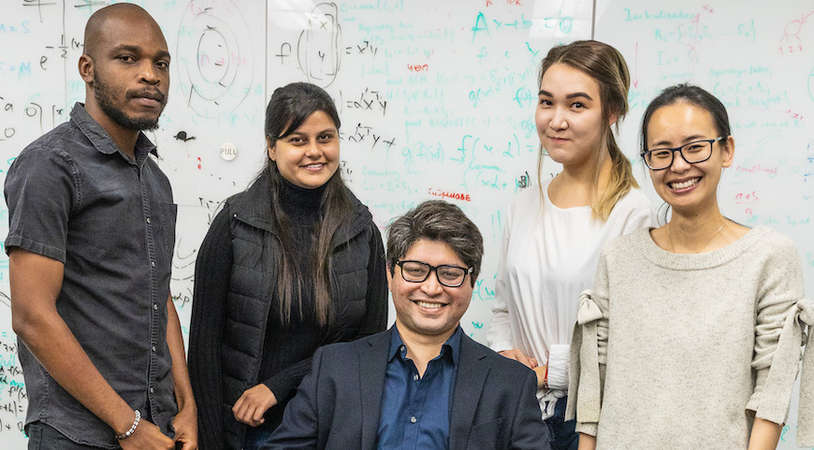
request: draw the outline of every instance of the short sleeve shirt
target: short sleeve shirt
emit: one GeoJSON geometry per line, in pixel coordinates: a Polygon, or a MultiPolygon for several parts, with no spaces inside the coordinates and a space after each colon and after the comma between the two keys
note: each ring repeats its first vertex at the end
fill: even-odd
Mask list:
{"type": "MultiPolygon", "coordinates": [[[[135,161],[120,151],[108,133],[77,103],[72,110],[70,119],[27,146],[12,164],[6,177],[4,193],[9,212],[9,233],[5,241],[6,252],[13,252],[17,247],[64,263],[63,283],[56,302],[57,310],[95,366],[110,385],[132,408],[138,409],[170,436],[170,421],[177,413],[171,373],[171,359],[166,340],[167,314],[172,254],[174,248],[176,211],[169,182],[150,154],[156,155],[155,146],[140,132],[135,148],[135,161]]],[[[77,443],[107,448],[117,448],[113,430],[62,389],[24,345],[18,345],[29,400],[26,422],[43,421],[77,443]]]]}

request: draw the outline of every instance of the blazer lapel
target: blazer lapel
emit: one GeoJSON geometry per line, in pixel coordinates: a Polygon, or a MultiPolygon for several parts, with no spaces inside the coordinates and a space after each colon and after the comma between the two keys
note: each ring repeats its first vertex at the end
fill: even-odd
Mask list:
{"type": "Polygon", "coordinates": [[[487,353],[470,338],[463,333],[461,341],[460,355],[458,364],[450,422],[450,450],[463,449],[467,443],[470,431],[475,417],[476,411],[490,368],[486,360],[487,353]]]}
{"type": "Polygon", "coordinates": [[[374,336],[365,343],[359,346],[359,389],[361,397],[362,442],[362,449],[371,449],[375,448],[379,419],[381,401],[384,384],[387,360],[387,356],[393,328],[387,331],[374,336]]]}

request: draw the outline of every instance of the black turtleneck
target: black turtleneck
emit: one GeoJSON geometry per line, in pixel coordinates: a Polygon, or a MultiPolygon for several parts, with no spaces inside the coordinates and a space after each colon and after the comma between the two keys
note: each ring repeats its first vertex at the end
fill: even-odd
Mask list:
{"type": "MultiPolygon", "coordinates": [[[[301,312],[306,321],[313,321],[314,315],[313,263],[320,215],[320,206],[326,186],[325,184],[315,189],[308,189],[294,185],[281,177],[280,206],[287,217],[290,226],[285,236],[280,236],[288,241],[286,248],[301,280],[302,291],[299,303],[295,297],[292,303],[292,318],[298,318],[301,312]]],[[[281,326],[279,318],[279,299],[275,297],[269,323],[277,326],[281,326]]],[[[261,368],[261,379],[265,378],[261,368]]]]}

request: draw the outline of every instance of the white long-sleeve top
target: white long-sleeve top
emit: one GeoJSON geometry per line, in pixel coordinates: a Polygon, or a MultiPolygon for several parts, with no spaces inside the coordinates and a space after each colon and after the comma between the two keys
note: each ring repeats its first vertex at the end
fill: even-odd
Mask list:
{"type": "Polygon", "coordinates": [[[549,385],[556,395],[537,394],[546,418],[553,413],[554,399],[564,396],[568,386],[569,347],[577,315],[579,293],[593,284],[600,249],[609,240],[653,223],[653,213],[648,200],[639,189],[631,189],[614,207],[607,221],[593,219],[590,206],[559,208],[550,201],[547,191],[550,181],[542,186],[543,197],[541,203],[540,188],[536,187],[521,191],[512,202],[505,227],[496,283],[496,296],[492,310],[493,315],[487,336],[491,349],[500,351],[516,348],[533,357],[541,364],[548,364],[549,385]]]}

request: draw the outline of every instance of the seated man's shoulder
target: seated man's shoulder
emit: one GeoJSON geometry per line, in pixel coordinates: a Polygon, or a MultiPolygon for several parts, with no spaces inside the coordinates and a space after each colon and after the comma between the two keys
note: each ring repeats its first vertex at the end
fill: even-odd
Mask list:
{"type": "Polygon", "coordinates": [[[389,331],[384,331],[352,341],[333,343],[320,347],[319,351],[323,359],[340,359],[345,358],[362,350],[368,349],[376,342],[387,337],[389,343],[389,331]]]}
{"type": "Polygon", "coordinates": [[[486,354],[486,358],[490,365],[495,369],[493,372],[498,377],[509,380],[513,380],[515,384],[531,374],[533,371],[521,363],[517,361],[503,356],[484,345],[473,340],[471,341],[477,346],[478,350],[486,354]]]}

